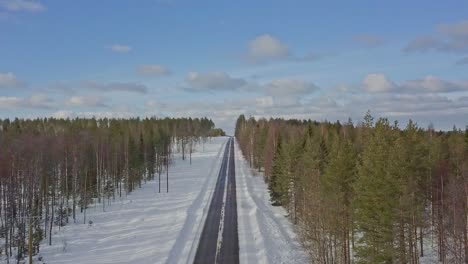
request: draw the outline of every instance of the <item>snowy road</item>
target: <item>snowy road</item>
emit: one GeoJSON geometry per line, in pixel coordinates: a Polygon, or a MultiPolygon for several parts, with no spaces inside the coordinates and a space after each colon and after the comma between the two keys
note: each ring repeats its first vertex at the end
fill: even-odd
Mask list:
{"type": "Polygon", "coordinates": [[[207,263],[239,263],[239,250],[237,224],[236,182],[235,181],[234,148],[234,140],[231,138],[228,142],[224,153],[223,160],[210,206],[198,247],[194,262],[198,264],[207,263]]]}

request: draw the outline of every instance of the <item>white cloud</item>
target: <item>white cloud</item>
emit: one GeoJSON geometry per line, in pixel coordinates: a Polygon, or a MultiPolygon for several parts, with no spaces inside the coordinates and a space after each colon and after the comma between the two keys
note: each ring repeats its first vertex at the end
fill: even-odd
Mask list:
{"type": "Polygon", "coordinates": [[[22,98],[14,97],[10,97],[0,96],[0,109],[8,109],[17,108],[21,106],[23,102],[23,100],[22,98]]]}
{"type": "Polygon", "coordinates": [[[108,112],[75,112],[67,110],[60,110],[53,113],[52,114],[53,117],[63,119],[80,117],[81,118],[129,118],[139,116],[135,113],[131,112],[107,111],[108,112]]]}
{"type": "Polygon", "coordinates": [[[167,106],[166,104],[153,99],[150,99],[152,100],[148,100],[145,104],[145,107],[149,110],[153,110],[157,108],[165,108],[167,106]]]}
{"type": "Polygon", "coordinates": [[[439,40],[434,37],[430,36],[421,36],[412,40],[404,49],[405,52],[426,52],[435,49],[437,49],[443,45],[443,43],[439,40]]]}
{"type": "Polygon", "coordinates": [[[433,76],[427,76],[422,79],[416,80],[410,80],[405,82],[401,85],[401,89],[407,92],[420,92],[441,93],[445,93],[461,91],[468,91],[468,82],[460,81],[446,81],[433,76]]]}
{"type": "Polygon", "coordinates": [[[380,37],[375,35],[365,34],[361,34],[363,35],[357,35],[353,37],[353,40],[367,47],[375,47],[380,46],[384,44],[384,40],[380,37]]]}
{"type": "Polygon", "coordinates": [[[190,72],[185,80],[189,86],[188,90],[193,90],[198,91],[209,90],[213,91],[218,90],[234,90],[246,85],[248,83],[244,79],[238,78],[234,78],[225,73],[221,72],[200,73],[198,72],[190,72]]]}
{"type": "Polygon", "coordinates": [[[142,76],[153,77],[166,76],[171,74],[171,71],[165,67],[160,65],[142,65],[137,69],[137,73],[142,76]]]}
{"type": "Polygon", "coordinates": [[[139,115],[135,115],[135,113],[131,112],[127,112],[111,111],[113,112],[107,111],[109,112],[81,112],[77,113],[78,116],[86,118],[93,118],[91,117],[98,118],[130,118],[138,116],[139,115]]]}
{"type": "Polygon", "coordinates": [[[12,73],[11,72],[3,73],[0,72],[0,88],[17,88],[23,85],[23,83],[17,79],[15,75],[12,73]]]}
{"type": "Polygon", "coordinates": [[[368,74],[363,81],[363,90],[370,93],[448,93],[462,91],[468,91],[468,81],[448,81],[432,76],[427,76],[421,79],[403,81],[401,84],[397,84],[386,78],[386,76],[382,74],[368,74]]]}
{"type": "Polygon", "coordinates": [[[71,97],[65,101],[65,105],[75,107],[105,107],[106,105],[103,101],[101,97],[93,96],[73,96],[71,97]]]}
{"type": "Polygon", "coordinates": [[[290,54],[288,47],[278,39],[268,34],[263,34],[250,41],[248,45],[248,50],[246,56],[247,60],[251,62],[258,63],[266,62],[274,60],[280,60],[288,58],[290,54]]]}
{"type": "Polygon", "coordinates": [[[468,102],[458,99],[451,99],[445,96],[430,94],[380,94],[367,98],[363,97],[352,101],[349,105],[361,105],[366,107],[378,115],[390,117],[405,117],[419,119],[424,119],[427,121],[443,121],[434,116],[446,116],[452,114],[468,113],[468,102]]]}
{"type": "Polygon", "coordinates": [[[50,93],[59,93],[67,95],[72,95],[76,94],[79,90],[86,89],[93,90],[99,92],[127,92],[145,94],[148,92],[148,87],[144,84],[136,82],[110,82],[108,83],[104,82],[100,82],[93,80],[85,80],[83,81],[70,81],[72,82],[63,81],[55,82],[46,87],[45,90],[50,93]]]}
{"type": "Polygon", "coordinates": [[[264,86],[264,89],[267,95],[278,96],[288,96],[286,97],[301,95],[306,95],[314,92],[319,89],[317,86],[312,83],[300,80],[288,79],[277,79],[279,80],[274,80],[264,86]]]}
{"type": "Polygon", "coordinates": [[[275,108],[277,108],[276,111],[279,111],[279,109],[283,110],[287,112],[292,111],[296,111],[295,108],[304,106],[301,102],[301,98],[297,96],[286,96],[284,97],[274,97],[273,106],[275,108]]]}
{"type": "Polygon", "coordinates": [[[35,94],[31,96],[30,96],[26,103],[27,106],[33,108],[40,108],[49,109],[54,107],[54,104],[52,100],[45,94],[35,94]]]}
{"type": "Polygon", "coordinates": [[[452,24],[442,24],[438,26],[437,27],[437,31],[441,33],[442,34],[455,38],[467,38],[468,36],[468,20],[464,21],[462,21],[458,23],[452,24]]]}
{"type": "Polygon", "coordinates": [[[103,92],[128,92],[145,94],[148,92],[148,88],[143,84],[129,82],[125,83],[120,82],[108,83],[99,83],[95,81],[87,81],[83,83],[84,87],[90,89],[103,92]]]}
{"type": "Polygon", "coordinates": [[[274,101],[273,97],[269,96],[265,96],[267,97],[260,97],[255,99],[256,102],[255,102],[258,107],[264,107],[262,108],[268,107],[272,107],[274,105],[274,101]]]}
{"type": "Polygon", "coordinates": [[[269,63],[277,61],[298,62],[314,62],[334,55],[335,54],[329,53],[310,52],[303,55],[298,55],[291,52],[288,46],[279,39],[272,36],[268,34],[264,34],[256,37],[250,41],[247,45],[247,49],[243,56],[244,60],[250,63],[256,64],[269,63]]]}
{"type": "Polygon", "coordinates": [[[0,0],[0,6],[9,11],[14,12],[26,11],[27,12],[39,12],[44,11],[47,9],[44,5],[37,1],[27,0],[0,0]]]}
{"type": "Polygon", "coordinates": [[[54,102],[47,95],[43,94],[34,94],[27,98],[15,97],[0,97],[0,109],[17,109],[24,108],[45,109],[51,109],[55,107],[54,102]]]}
{"type": "Polygon", "coordinates": [[[422,36],[418,37],[411,41],[409,43],[403,50],[406,52],[425,52],[430,51],[449,52],[464,53],[468,52],[468,21],[465,20],[458,23],[450,24],[442,24],[437,26],[434,34],[430,36],[422,36]]]}
{"type": "Polygon", "coordinates": [[[53,113],[52,112],[52,117],[56,118],[57,119],[66,119],[70,118],[71,119],[76,117],[76,114],[74,112],[67,110],[60,110],[53,113]]]}
{"type": "Polygon", "coordinates": [[[131,46],[118,44],[114,44],[108,47],[111,51],[118,53],[127,53],[131,51],[133,49],[130,47],[131,46]]]}
{"type": "Polygon", "coordinates": [[[376,116],[384,116],[398,120],[404,124],[410,117],[424,126],[433,121],[440,128],[450,128],[454,123],[463,125],[468,114],[468,100],[463,98],[460,93],[444,94],[468,86],[462,81],[449,81],[430,76],[416,80],[403,81],[399,84],[390,80],[382,74],[369,74],[365,79],[370,88],[364,92],[348,88],[340,90],[340,94],[332,89],[324,89],[319,93],[314,93],[318,88],[311,83],[302,80],[280,79],[256,86],[257,90],[249,96],[235,99],[222,98],[205,100],[198,97],[188,102],[148,99],[142,106],[135,108],[116,108],[111,111],[99,112],[57,112],[55,116],[110,117],[153,116],[162,117],[166,116],[179,117],[185,116],[200,117],[206,116],[213,119],[217,125],[225,128],[228,132],[232,132],[235,121],[239,114],[267,118],[272,117],[295,118],[319,120],[338,120],[345,121],[350,117],[354,120],[361,120],[368,108],[376,116]]]}
{"type": "Polygon", "coordinates": [[[56,81],[54,82],[53,82],[46,87],[45,86],[45,91],[50,92],[48,93],[56,94],[58,93],[68,95],[72,95],[76,93],[75,88],[74,90],[73,86],[77,85],[71,82],[63,81],[56,81]]]}
{"type": "Polygon", "coordinates": [[[396,85],[385,77],[385,75],[381,74],[369,74],[364,78],[363,83],[363,89],[367,92],[375,93],[384,92],[390,92],[390,91],[395,89],[396,85]]]}

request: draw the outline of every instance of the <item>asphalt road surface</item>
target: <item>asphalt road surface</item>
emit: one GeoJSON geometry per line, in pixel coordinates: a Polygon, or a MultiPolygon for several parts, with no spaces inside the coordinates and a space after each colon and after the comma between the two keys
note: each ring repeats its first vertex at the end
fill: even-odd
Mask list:
{"type": "Polygon", "coordinates": [[[231,137],[226,145],[220,170],[205,223],[203,229],[195,257],[194,263],[201,264],[221,263],[232,264],[239,263],[239,249],[237,219],[236,186],[235,177],[234,148],[234,141],[231,137]]]}

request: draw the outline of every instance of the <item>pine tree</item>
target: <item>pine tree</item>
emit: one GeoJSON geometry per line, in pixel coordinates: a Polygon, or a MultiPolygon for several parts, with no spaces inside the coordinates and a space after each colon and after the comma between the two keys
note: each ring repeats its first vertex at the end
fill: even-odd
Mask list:
{"type": "Polygon", "coordinates": [[[345,139],[337,138],[333,143],[330,155],[330,159],[324,175],[322,179],[323,195],[325,201],[325,205],[328,209],[329,213],[329,217],[328,222],[331,227],[331,235],[335,236],[341,245],[341,253],[338,261],[341,263],[351,263],[351,255],[350,251],[351,247],[350,239],[352,226],[352,209],[351,205],[354,194],[353,185],[356,178],[356,162],[357,154],[351,142],[345,139]]]}
{"type": "Polygon", "coordinates": [[[396,182],[392,178],[388,171],[389,165],[388,159],[392,144],[390,127],[387,119],[379,119],[376,124],[375,129],[370,135],[369,140],[365,145],[362,154],[361,161],[358,165],[358,175],[355,185],[355,195],[356,193],[354,218],[356,221],[356,231],[361,235],[356,246],[356,256],[359,263],[393,263],[394,252],[393,243],[393,226],[395,222],[395,209],[398,205],[398,201],[393,197],[398,197],[398,187],[396,182]]]}
{"type": "Polygon", "coordinates": [[[277,206],[281,205],[286,206],[288,203],[289,177],[287,168],[288,164],[287,155],[285,147],[283,147],[281,137],[279,137],[277,141],[277,146],[274,158],[274,163],[272,171],[272,175],[269,182],[269,186],[271,197],[272,204],[277,206]]]}
{"type": "Polygon", "coordinates": [[[387,119],[380,118],[376,123],[368,111],[363,123],[355,127],[350,121],[346,124],[300,120],[269,119],[270,121],[239,117],[236,127],[236,135],[242,151],[253,167],[264,165],[273,203],[284,206],[291,214],[301,230],[300,236],[315,263],[417,263],[425,253],[423,240],[429,238],[429,232],[433,232],[433,241],[438,247],[439,262],[444,263],[465,263],[468,255],[467,213],[468,137],[468,126],[464,133],[456,128],[449,132],[436,132],[431,125],[426,131],[410,121],[404,130],[399,129],[397,121],[391,125],[387,119]],[[266,147],[262,145],[262,128],[268,128],[266,147]],[[281,136],[279,146],[276,139],[281,136]]]}

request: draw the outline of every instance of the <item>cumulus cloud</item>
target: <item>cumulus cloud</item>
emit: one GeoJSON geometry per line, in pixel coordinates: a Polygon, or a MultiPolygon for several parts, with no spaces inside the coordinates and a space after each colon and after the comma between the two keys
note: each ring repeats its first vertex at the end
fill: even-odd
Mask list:
{"type": "MultiPolygon", "coordinates": [[[[324,90],[324,93],[313,93],[307,96],[293,96],[253,95],[242,98],[210,101],[199,101],[179,103],[175,102],[168,103],[164,108],[164,112],[171,116],[193,116],[198,117],[207,116],[211,118],[220,126],[232,132],[235,121],[239,114],[244,114],[248,116],[263,117],[267,118],[272,117],[297,118],[320,120],[338,120],[345,121],[350,117],[354,120],[361,120],[367,109],[371,109],[373,115],[388,117],[392,119],[397,119],[403,124],[410,118],[420,121],[422,125],[432,122],[436,124],[437,128],[450,128],[454,122],[464,124],[468,110],[468,99],[457,98],[457,94],[450,95],[431,93],[406,93],[400,92],[400,85],[394,83],[395,93],[365,93],[354,94],[346,92],[334,95],[324,90]]],[[[440,88],[423,87],[422,89],[440,90],[440,88]]],[[[424,78],[420,80],[424,84],[424,78]]]]}
{"type": "Polygon", "coordinates": [[[363,90],[369,93],[446,93],[462,91],[468,91],[468,81],[448,81],[432,76],[427,76],[421,79],[409,80],[405,81],[400,84],[397,84],[390,80],[383,74],[369,74],[364,79],[362,83],[363,90]]]}
{"type": "Polygon", "coordinates": [[[27,0],[0,0],[0,6],[7,10],[7,11],[16,12],[24,11],[27,12],[41,12],[46,10],[46,8],[44,5],[37,1],[27,0]]]}
{"type": "Polygon", "coordinates": [[[433,76],[427,76],[422,79],[416,80],[410,80],[405,82],[401,85],[401,89],[410,92],[416,92],[420,91],[422,92],[441,93],[445,93],[461,91],[468,91],[468,81],[449,81],[443,80],[433,76]]]}
{"type": "Polygon", "coordinates": [[[251,62],[258,63],[266,62],[276,60],[282,60],[287,58],[291,55],[287,45],[282,42],[278,39],[268,34],[264,34],[259,36],[258,36],[249,42],[246,56],[247,60],[251,62]]]}
{"type": "Polygon", "coordinates": [[[74,83],[65,81],[55,81],[51,83],[44,89],[44,90],[50,93],[54,93],[55,94],[59,93],[62,94],[71,95],[76,93],[75,89],[72,87],[77,86],[81,86],[74,83]]]}
{"type": "Polygon", "coordinates": [[[394,83],[389,80],[382,74],[369,74],[364,78],[363,83],[363,87],[364,91],[372,93],[389,92],[393,90],[397,87],[394,83]]]}
{"type": "Polygon", "coordinates": [[[81,112],[75,113],[76,116],[84,118],[126,118],[135,117],[135,113],[129,112],[109,111],[105,112],[81,112]]]}
{"type": "Polygon", "coordinates": [[[25,98],[19,97],[10,97],[0,96],[0,109],[11,109],[9,110],[15,109],[26,108],[47,109],[51,109],[55,107],[54,101],[44,94],[34,94],[29,97],[25,98]]]}
{"type": "Polygon", "coordinates": [[[418,120],[423,120],[427,122],[436,121],[442,122],[447,121],[437,118],[441,116],[450,117],[453,115],[463,114],[464,115],[468,114],[468,101],[464,101],[459,99],[452,99],[445,96],[432,94],[381,94],[366,98],[365,97],[357,98],[349,103],[351,105],[356,105],[357,104],[372,109],[372,112],[378,115],[383,116],[397,118],[406,117],[406,119],[412,118],[418,120]]]}
{"type": "Polygon", "coordinates": [[[454,124],[450,122],[462,123],[468,113],[468,100],[458,93],[446,93],[468,88],[468,84],[462,81],[449,81],[430,76],[419,79],[405,81],[398,83],[391,81],[382,74],[372,74],[363,79],[371,86],[366,90],[356,93],[346,89],[340,89],[341,93],[334,94],[329,88],[317,94],[318,87],[310,82],[292,79],[280,79],[257,85],[257,92],[243,98],[204,100],[197,99],[187,102],[148,99],[140,109],[130,109],[124,108],[101,112],[70,112],[66,110],[58,111],[56,116],[107,117],[125,117],[147,115],[167,116],[180,117],[184,116],[201,117],[206,116],[213,119],[217,125],[222,127],[228,131],[233,131],[233,126],[239,114],[266,118],[273,117],[298,118],[320,120],[340,120],[345,121],[350,117],[355,120],[361,120],[366,111],[370,108],[374,116],[385,116],[404,123],[410,118],[420,121],[422,125],[434,122],[438,128],[449,128],[454,124]]]}
{"type": "Polygon", "coordinates": [[[409,42],[407,46],[403,50],[406,52],[423,52],[432,51],[447,52],[464,53],[468,52],[468,20],[452,24],[441,24],[437,26],[433,35],[427,36],[420,36],[416,38],[409,42]]]}
{"type": "Polygon", "coordinates": [[[306,95],[314,92],[319,89],[317,86],[312,83],[300,80],[288,79],[277,79],[279,80],[274,80],[264,85],[264,89],[266,94],[274,96],[291,96],[306,95]]]}
{"type": "Polygon", "coordinates": [[[17,88],[23,85],[23,82],[19,81],[16,76],[12,73],[11,72],[3,73],[0,72],[0,89],[3,88],[17,88]]]}
{"type": "Polygon", "coordinates": [[[443,42],[436,38],[431,36],[421,36],[412,40],[404,49],[405,52],[426,52],[435,49],[439,49],[443,46],[443,42]]]}
{"type": "Polygon", "coordinates": [[[101,82],[93,80],[84,80],[82,81],[73,81],[69,82],[65,81],[54,82],[46,87],[45,90],[50,93],[59,93],[67,95],[75,95],[79,91],[83,89],[91,90],[99,92],[124,92],[146,94],[148,91],[148,87],[144,84],[136,82],[101,82]]]}
{"type": "Polygon", "coordinates": [[[247,51],[243,55],[243,59],[249,63],[258,64],[268,63],[281,61],[294,62],[314,62],[323,59],[332,55],[328,53],[310,52],[303,55],[298,55],[291,52],[288,46],[283,42],[279,39],[275,37],[268,34],[260,35],[249,41],[247,45],[247,51]]]}
{"type": "Polygon", "coordinates": [[[114,52],[119,53],[127,53],[131,51],[133,49],[130,46],[126,45],[117,44],[113,44],[113,45],[106,47],[109,49],[114,52]]]}
{"type": "Polygon", "coordinates": [[[67,106],[76,107],[106,107],[106,105],[101,97],[95,96],[73,96],[71,97],[65,101],[65,105],[67,106]]]}
{"type": "Polygon", "coordinates": [[[157,101],[158,100],[150,99],[152,100],[148,100],[145,104],[145,107],[148,109],[165,108],[167,105],[165,103],[157,101]]]}
{"type": "Polygon", "coordinates": [[[99,83],[95,81],[87,81],[83,83],[84,87],[90,89],[103,92],[128,92],[145,94],[148,92],[148,88],[143,84],[136,83],[130,82],[123,82],[103,83],[99,83]]]}
{"type": "Polygon", "coordinates": [[[57,119],[71,119],[76,117],[75,113],[73,111],[65,110],[60,110],[55,112],[54,111],[51,116],[57,119]]]}
{"type": "Polygon", "coordinates": [[[353,37],[353,40],[358,43],[367,47],[375,47],[380,46],[384,44],[384,40],[380,37],[375,35],[365,34],[361,34],[363,35],[357,35],[353,37]]]}
{"type": "Polygon", "coordinates": [[[155,77],[166,76],[171,74],[171,71],[165,67],[160,65],[156,65],[155,64],[151,65],[144,65],[140,66],[137,70],[137,74],[141,76],[150,77],[155,77]]]}
{"type": "Polygon", "coordinates": [[[464,21],[462,21],[458,23],[452,24],[442,24],[438,26],[437,27],[437,31],[447,36],[449,36],[456,39],[464,39],[468,37],[468,20],[464,21]]]}
{"type": "Polygon", "coordinates": [[[78,117],[83,118],[129,118],[138,116],[136,113],[132,112],[107,111],[103,112],[77,112],[66,110],[60,110],[53,113],[52,114],[53,117],[61,119],[74,118],[78,117]]]}
{"type": "Polygon", "coordinates": [[[212,72],[208,73],[190,72],[184,81],[189,85],[188,90],[200,91],[233,90],[237,89],[247,84],[246,80],[239,78],[234,78],[223,72],[212,72]]]}
{"type": "Polygon", "coordinates": [[[273,97],[269,96],[265,96],[267,97],[263,97],[255,98],[255,102],[254,103],[256,106],[264,108],[273,106],[274,102],[274,101],[273,97]]]}
{"type": "Polygon", "coordinates": [[[32,108],[36,108],[51,109],[55,107],[53,100],[49,98],[46,94],[35,94],[31,96],[30,96],[26,103],[27,106],[32,108]]]}
{"type": "Polygon", "coordinates": [[[16,108],[20,107],[23,102],[23,99],[18,97],[10,97],[0,96],[0,109],[9,109],[16,108]]]}

